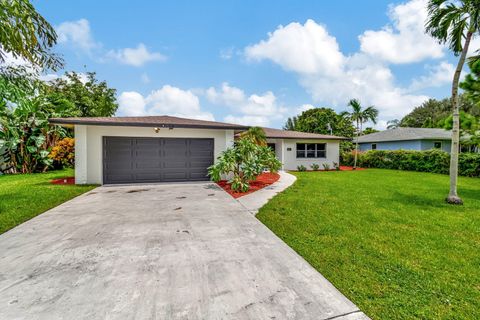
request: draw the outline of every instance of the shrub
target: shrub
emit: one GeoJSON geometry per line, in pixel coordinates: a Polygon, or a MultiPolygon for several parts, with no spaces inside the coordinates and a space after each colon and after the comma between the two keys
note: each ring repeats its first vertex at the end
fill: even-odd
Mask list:
{"type": "Polygon", "coordinates": [[[297,170],[300,172],[306,171],[308,169],[304,166],[302,165],[298,165],[300,166],[297,166],[297,170]]]}
{"type": "Polygon", "coordinates": [[[73,167],[75,160],[75,152],[74,150],[75,146],[75,142],[73,138],[68,137],[58,141],[54,146],[50,152],[51,153],[47,156],[51,159],[56,163],[60,164],[63,167],[73,167]]]}
{"type": "Polygon", "coordinates": [[[330,169],[330,165],[326,163],[323,163],[322,165],[325,171],[329,171],[330,169]]]}
{"type": "Polygon", "coordinates": [[[319,169],[319,165],[315,163],[314,163],[310,166],[313,171],[318,171],[319,169]]]}
{"type": "MultiPolygon", "coordinates": [[[[417,151],[399,150],[387,151],[389,150],[373,150],[365,152],[358,153],[358,166],[369,168],[378,168],[404,170],[427,172],[435,173],[448,174],[449,172],[450,154],[440,150],[417,151]]],[[[480,177],[480,154],[472,153],[460,153],[459,158],[459,175],[474,177],[480,177]]],[[[352,166],[354,157],[353,153],[343,153],[342,158],[343,164],[352,166]]]]}
{"type": "Polygon", "coordinates": [[[276,172],[280,169],[281,164],[272,151],[268,146],[257,145],[250,139],[244,138],[237,140],[234,146],[224,151],[218,158],[216,163],[208,168],[208,173],[212,180],[217,182],[221,179],[222,175],[234,175],[230,181],[232,190],[236,191],[245,192],[249,190],[249,181],[254,180],[266,169],[272,172],[276,172]]]}

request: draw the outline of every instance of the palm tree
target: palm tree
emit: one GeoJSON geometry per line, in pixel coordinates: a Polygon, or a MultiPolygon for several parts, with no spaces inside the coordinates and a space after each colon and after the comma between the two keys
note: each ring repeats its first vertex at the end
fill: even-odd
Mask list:
{"type": "Polygon", "coordinates": [[[397,119],[392,119],[394,120],[389,120],[387,123],[387,129],[395,129],[400,127],[401,121],[397,119]]]}
{"type": "Polygon", "coordinates": [[[426,32],[438,40],[442,44],[447,44],[451,50],[455,55],[459,55],[459,58],[452,82],[452,95],[451,99],[453,112],[452,144],[451,148],[450,171],[450,190],[446,200],[450,204],[463,204],[462,200],[457,193],[458,167],[459,143],[459,134],[460,130],[459,117],[459,102],[458,89],[461,72],[465,62],[470,43],[473,37],[480,35],[480,0],[430,0],[428,3],[428,19],[426,23],[426,32]]]}
{"type": "Polygon", "coordinates": [[[250,127],[248,130],[241,133],[240,136],[243,139],[248,139],[252,141],[254,143],[261,146],[266,146],[267,144],[267,140],[266,135],[264,131],[261,127],[250,127]]]}
{"type": "Polygon", "coordinates": [[[354,164],[353,169],[356,169],[358,153],[358,138],[360,134],[361,136],[363,125],[364,123],[370,121],[376,124],[377,119],[379,111],[373,106],[370,106],[364,109],[362,107],[360,103],[357,99],[351,99],[348,104],[352,109],[352,111],[350,114],[350,118],[356,125],[356,140],[355,147],[354,164]]]}

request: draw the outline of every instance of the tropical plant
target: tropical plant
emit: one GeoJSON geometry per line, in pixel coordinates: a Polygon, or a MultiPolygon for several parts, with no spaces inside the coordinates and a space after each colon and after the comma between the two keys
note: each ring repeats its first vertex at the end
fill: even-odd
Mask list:
{"type": "Polygon", "coordinates": [[[458,92],[460,76],[463,68],[472,38],[480,35],[480,0],[429,0],[427,8],[428,10],[428,20],[426,24],[426,32],[443,44],[447,44],[452,52],[459,57],[457,65],[452,82],[452,113],[453,117],[452,136],[451,158],[450,163],[450,190],[446,200],[450,204],[463,204],[463,200],[459,197],[457,192],[458,174],[459,142],[460,137],[459,108],[459,99],[458,92]]]}
{"type": "Polygon", "coordinates": [[[397,119],[395,119],[387,121],[387,126],[386,128],[390,130],[391,129],[395,129],[399,127],[400,127],[401,121],[397,119]]]}
{"type": "Polygon", "coordinates": [[[69,101],[74,104],[77,110],[77,116],[84,117],[102,117],[113,116],[118,108],[118,104],[116,101],[116,89],[110,88],[105,81],[99,82],[96,78],[96,73],[92,72],[88,72],[85,79],[80,74],[73,72],[67,72],[64,77],[58,78],[49,82],[49,90],[51,94],[55,94],[64,97],[69,101]]]}
{"type": "Polygon", "coordinates": [[[22,173],[39,172],[47,170],[53,161],[48,157],[50,149],[58,139],[64,137],[68,134],[67,130],[59,126],[50,126],[47,120],[52,117],[70,116],[73,109],[73,105],[64,99],[60,99],[46,95],[43,84],[39,81],[19,86],[17,82],[10,82],[6,76],[0,76],[0,83],[0,108],[0,160],[2,164],[0,168],[3,172],[22,173]]]}
{"type": "Polygon", "coordinates": [[[330,169],[330,165],[327,163],[323,163],[322,165],[324,169],[324,171],[329,171],[330,169]]]}
{"type": "Polygon", "coordinates": [[[213,181],[218,182],[224,176],[232,176],[229,181],[232,190],[239,192],[246,192],[250,189],[249,181],[255,180],[265,169],[271,172],[276,172],[280,169],[281,164],[269,147],[256,144],[250,138],[241,138],[236,141],[234,146],[224,151],[218,158],[216,163],[208,168],[209,175],[213,181]]]}
{"type": "Polygon", "coordinates": [[[350,119],[356,124],[355,155],[355,159],[353,167],[354,171],[356,169],[358,148],[358,138],[362,133],[363,123],[370,121],[375,124],[376,124],[377,119],[379,111],[373,106],[370,106],[364,109],[362,107],[360,103],[357,99],[351,99],[348,104],[352,109],[352,111],[350,114],[350,119]]]}
{"type": "MultiPolygon", "coordinates": [[[[57,70],[63,66],[63,62],[61,58],[51,52],[51,48],[56,44],[57,36],[54,28],[37,12],[32,4],[27,0],[2,0],[0,4],[0,62],[5,62],[7,54],[11,54],[14,58],[19,58],[28,61],[29,63],[42,69],[50,69],[57,70]]],[[[9,73],[9,69],[5,67],[0,67],[0,73],[4,74],[9,73]]]]}
{"type": "Polygon", "coordinates": [[[53,162],[64,168],[69,167],[74,167],[75,159],[75,140],[70,137],[65,137],[64,139],[58,140],[51,150],[48,157],[53,160],[53,162]]]}
{"type": "Polygon", "coordinates": [[[240,137],[243,139],[247,139],[258,145],[262,146],[266,146],[267,144],[267,140],[266,135],[264,131],[261,127],[251,127],[246,131],[240,133],[240,137]]]}
{"type": "Polygon", "coordinates": [[[319,165],[315,163],[314,163],[310,166],[313,171],[318,171],[319,169],[319,165]]]}
{"type": "Polygon", "coordinates": [[[307,169],[304,165],[300,165],[298,166],[297,167],[297,171],[302,172],[306,171],[307,169]]]}

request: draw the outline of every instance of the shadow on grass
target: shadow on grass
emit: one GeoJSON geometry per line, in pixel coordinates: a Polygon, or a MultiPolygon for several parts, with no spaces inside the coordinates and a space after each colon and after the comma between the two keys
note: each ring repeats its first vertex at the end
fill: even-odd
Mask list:
{"type": "Polygon", "coordinates": [[[421,194],[407,194],[398,192],[392,193],[392,197],[386,199],[388,204],[388,202],[394,202],[399,204],[403,206],[415,206],[424,209],[433,208],[431,207],[439,208],[443,208],[447,205],[444,200],[446,195],[438,194],[434,199],[431,195],[421,194]]]}

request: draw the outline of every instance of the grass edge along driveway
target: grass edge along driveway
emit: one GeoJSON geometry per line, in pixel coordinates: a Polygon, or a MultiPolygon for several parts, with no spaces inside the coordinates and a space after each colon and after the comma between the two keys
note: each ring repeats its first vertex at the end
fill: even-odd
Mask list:
{"type": "Polygon", "coordinates": [[[369,169],[364,171],[338,172],[309,172],[295,173],[298,179],[294,185],[274,198],[261,209],[257,217],[329,280],[364,312],[374,319],[480,319],[480,179],[460,177],[459,182],[459,193],[465,201],[464,207],[445,204],[444,199],[448,192],[448,176],[435,174],[403,171],[369,169]]]}
{"type": "Polygon", "coordinates": [[[49,182],[53,179],[73,176],[74,173],[72,169],[68,169],[44,173],[26,174],[4,175],[0,175],[0,234],[1,234],[28,220],[64,202],[95,188],[97,186],[91,185],[54,185],[49,182]]]}

